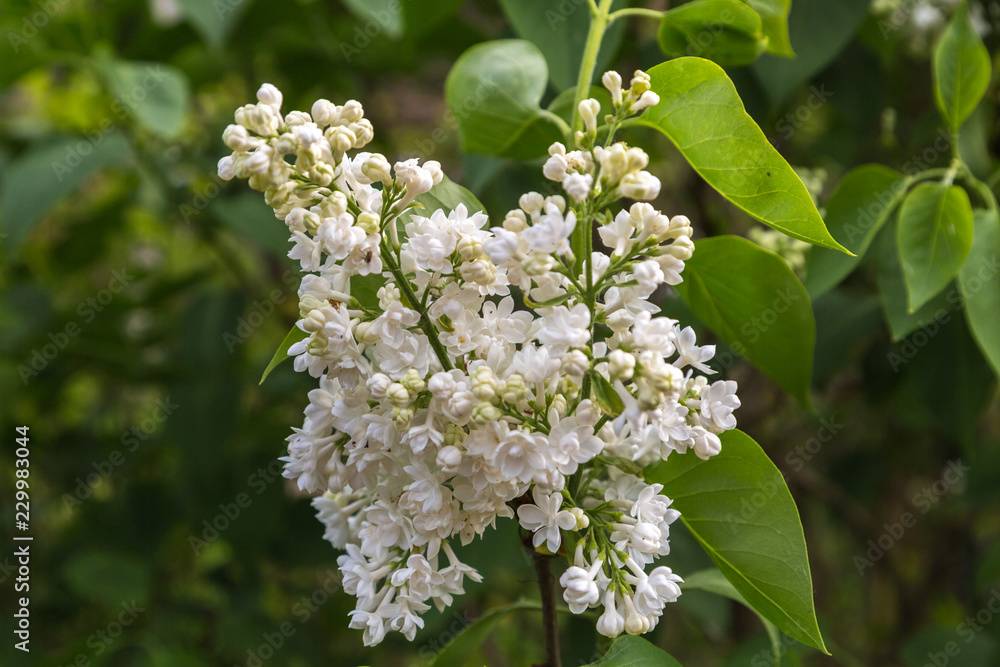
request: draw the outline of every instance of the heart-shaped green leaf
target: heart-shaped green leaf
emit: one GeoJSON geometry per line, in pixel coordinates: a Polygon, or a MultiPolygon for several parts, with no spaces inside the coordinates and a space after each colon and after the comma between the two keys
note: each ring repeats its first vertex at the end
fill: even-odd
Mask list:
{"type": "Polygon", "coordinates": [[[547,85],[548,73],[545,58],[536,46],[525,40],[497,40],[473,46],[460,57],[448,75],[445,90],[448,106],[459,124],[462,147],[466,152],[525,159],[544,156],[550,144],[563,138],[560,129],[539,105],[547,85]]]}

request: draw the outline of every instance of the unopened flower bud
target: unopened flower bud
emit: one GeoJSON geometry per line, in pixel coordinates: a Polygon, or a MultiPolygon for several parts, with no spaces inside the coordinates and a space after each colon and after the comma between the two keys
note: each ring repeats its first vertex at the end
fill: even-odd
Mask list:
{"type": "Polygon", "coordinates": [[[504,229],[514,232],[519,232],[524,230],[527,226],[526,216],[523,210],[516,209],[507,213],[502,225],[504,229]]]}
{"type": "Polygon", "coordinates": [[[244,151],[249,150],[258,145],[259,140],[252,139],[244,126],[235,124],[230,124],[223,133],[223,140],[226,146],[235,151],[244,151]]]}
{"type": "Polygon", "coordinates": [[[607,71],[602,77],[602,84],[607,89],[611,96],[613,104],[616,108],[621,106],[623,93],[621,76],[616,71],[607,71]]]}
{"type": "Polygon", "coordinates": [[[415,396],[422,392],[426,388],[426,384],[415,368],[409,369],[400,382],[407,390],[411,396],[415,396]]]}
{"type": "Polygon", "coordinates": [[[367,386],[373,398],[380,400],[386,397],[387,390],[392,383],[391,379],[386,375],[382,373],[376,373],[367,380],[367,386]]]}
{"type": "Polygon", "coordinates": [[[519,207],[526,213],[531,216],[536,216],[542,211],[544,204],[544,199],[542,195],[536,192],[530,192],[522,195],[519,199],[519,207]]]}
{"type": "Polygon", "coordinates": [[[443,445],[447,447],[448,446],[456,447],[464,441],[467,432],[458,424],[450,423],[445,426],[443,445]]]}
{"type": "Polygon", "coordinates": [[[264,83],[257,92],[257,97],[258,101],[271,107],[275,112],[279,112],[282,104],[283,97],[281,92],[274,86],[268,83],[264,83]]]}
{"type": "Polygon", "coordinates": [[[331,102],[325,99],[320,99],[315,102],[311,109],[311,115],[314,122],[321,127],[324,127],[338,123],[341,118],[336,106],[331,102]]]}
{"type": "Polygon", "coordinates": [[[618,380],[627,381],[632,378],[636,362],[635,358],[632,354],[620,349],[616,349],[609,353],[608,358],[609,374],[613,380],[618,380]]]}
{"type": "Polygon", "coordinates": [[[561,370],[568,375],[575,377],[582,377],[589,367],[590,363],[589,359],[583,351],[576,349],[570,351],[561,358],[561,370]]]}
{"type": "Polygon", "coordinates": [[[312,310],[322,308],[325,304],[318,298],[311,294],[304,294],[299,301],[299,312],[301,317],[305,318],[312,310]]]}
{"type": "Polygon", "coordinates": [[[386,390],[386,398],[397,406],[407,405],[410,400],[410,395],[405,386],[397,382],[392,382],[386,390]]]}
{"type": "Polygon", "coordinates": [[[533,252],[521,262],[522,269],[528,276],[537,276],[544,275],[550,272],[554,264],[554,260],[551,255],[533,252]]]}
{"type": "Polygon", "coordinates": [[[481,285],[489,285],[493,283],[496,278],[496,266],[488,259],[482,257],[471,262],[466,262],[461,265],[459,272],[464,281],[481,285]]]}
{"type": "Polygon", "coordinates": [[[380,227],[380,218],[378,214],[367,211],[362,211],[358,216],[356,222],[357,226],[363,230],[368,235],[378,234],[380,227]]]}
{"type": "Polygon", "coordinates": [[[506,403],[515,404],[527,395],[527,388],[521,375],[517,374],[512,374],[505,379],[505,386],[502,398],[506,403]]]}
{"type": "Polygon", "coordinates": [[[647,73],[640,70],[636,70],[630,83],[630,92],[634,97],[638,98],[644,93],[650,90],[651,86],[650,84],[651,80],[649,75],[647,73]]]}
{"type": "Polygon", "coordinates": [[[584,510],[578,507],[574,507],[569,510],[577,520],[574,529],[578,531],[584,530],[589,527],[590,523],[589,517],[587,515],[584,510]]]}
{"type": "Polygon", "coordinates": [[[471,235],[464,235],[459,241],[457,245],[457,250],[461,257],[466,261],[471,261],[480,257],[483,253],[483,247],[482,242],[478,237],[471,235]]]}
{"type": "Polygon", "coordinates": [[[309,312],[303,320],[302,329],[310,333],[314,333],[323,329],[326,323],[326,318],[322,311],[318,309],[314,309],[309,312]]]}
{"type": "Polygon", "coordinates": [[[414,414],[414,409],[407,407],[394,406],[391,411],[390,415],[398,429],[402,430],[408,427],[411,420],[414,414]]]}
{"type": "Polygon", "coordinates": [[[218,161],[217,168],[219,177],[227,181],[232,180],[236,175],[235,163],[232,156],[225,156],[218,161]]]}
{"type": "Polygon", "coordinates": [[[360,121],[364,115],[364,111],[361,103],[355,100],[348,100],[343,106],[340,111],[340,115],[341,119],[349,123],[354,123],[360,121]]]}
{"type": "Polygon", "coordinates": [[[589,98],[581,101],[578,107],[578,111],[584,123],[586,129],[588,133],[596,133],[596,123],[597,117],[600,112],[600,103],[595,99],[589,98]]]}
{"type": "Polygon", "coordinates": [[[501,411],[490,403],[485,401],[481,401],[473,408],[472,415],[472,419],[478,424],[484,424],[498,420],[501,416],[501,411]]]}

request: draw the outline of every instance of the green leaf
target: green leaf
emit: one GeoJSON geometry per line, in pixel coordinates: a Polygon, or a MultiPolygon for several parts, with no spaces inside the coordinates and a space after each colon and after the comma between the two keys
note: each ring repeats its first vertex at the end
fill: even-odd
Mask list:
{"type": "Polygon", "coordinates": [[[177,0],[186,19],[202,37],[205,42],[213,46],[221,46],[238,23],[241,16],[250,4],[252,0],[244,0],[240,2],[220,2],[201,0],[177,0]]]}
{"type": "Polygon", "coordinates": [[[951,291],[940,293],[914,312],[909,311],[907,293],[897,247],[897,236],[896,232],[899,216],[898,210],[889,223],[877,236],[872,249],[876,262],[876,278],[883,312],[894,341],[898,341],[911,332],[936,320],[943,320],[947,314],[959,301],[951,291]]]}
{"type": "Polygon", "coordinates": [[[852,169],[840,182],[825,206],[825,219],[828,230],[836,240],[854,253],[854,257],[825,248],[811,248],[807,257],[805,286],[813,299],[829,291],[850,274],[867,251],[873,239],[889,217],[898,196],[902,194],[906,182],[899,172],[878,164],[869,164],[852,169]]]}
{"type": "Polygon", "coordinates": [[[810,405],[809,392],[815,344],[815,322],[807,292],[786,262],[779,256],[756,245],[741,237],[721,236],[696,241],[694,255],[685,264],[684,281],[675,287],[693,313],[739,354],[773,379],[804,405],[810,405]]]}
{"type": "Polygon", "coordinates": [[[984,355],[990,363],[995,373],[1000,377],[1000,279],[998,261],[1000,254],[1000,220],[996,211],[979,209],[974,212],[974,241],[970,255],[959,273],[959,283],[965,306],[965,314],[972,335],[984,355]]]}
{"type": "Polygon", "coordinates": [[[794,58],[796,55],[790,43],[788,19],[791,8],[791,0],[742,0],[753,8],[761,18],[763,31],[767,39],[767,52],[775,55],[794,58]]]}
{"type": "Polygon", "coordinates": [[[390,39],[398,39],[404,34],[404,19],[400,0],[342,0],[348,9],[363,23],[378,27],[380,32],[390,39]]]}
{"type": "Polygon", "coordinates": [[[718,65],[700,58],[680,58],[659,65],[649,70],[653,89],[660,97],[660,103],[646,111],[640,122],[660,130],[673,142],[696,171],[714,188],[732,203],[758,220],[790,236],[821,246],[844,250],[830,235],[806,188],[799,177],[768,141],[761,130],[746,112],[731,80],[718,65]]]}
{"type": "Polygon", "coordinates": [[[721,434],[722,446],[721,453],[704,461],[691,454],[670,456],[667,460],[647,469],[647,479],[664,485],[664,494],[673,499],[673,507],[681,512],[681,519],[722,572],[752,607],[790,637],[826,652],[818,626],[812,596],[812,582],[804,535],[796,507],[782,475],[756,442],[744,433],[734,430],[721,434]]]}
{"type": "Polygon", "coordinates": [[[599,660],[585,667],[681,667],[680,663],[667,653],[641,637],[633,636],[621,636],[615,640],[608,652],[599,660]]]}
{"type": "Polygon", "coordinates": [[[985,93],[991,79],[991,63],[989,53],[976,31],[969,16],[968,4],[964,1],[957,9],[934,54],[935,98],[939,109],[955,133],[976,107],[985,93]]]}
{"type": "Polygon", "coordinates": [[[794,59],[769,56],[765,55],[752,65],[752,69],[771,102],[776,108],[803,84],[826,67],[847,45],[858,28],[868,16],[870,0],[793,0],[788,19],[790,45],[794,46],[796,55],[794,59]]]}
{"type": "Polygon", "coordinates": [[[133,117],[137,124],[149,131],[165,139],[175,139],[182,129],[190,94],[188,80],[185,74],[172,66],[157,62],[141,62],[109,61],[104,63],[103,69],[109,92],[115,99],[111,110],[120,118],[133,117]]]}
{"type": "Polygon", "coordinates": [[[762,31],[761,17],[748,5],[738,0],[694,0],[666,12],[661,23],[658,33],[658,42],[662,52],[671,57],[695,55],[711,60],[723,66],[740,66],[752,63],[765,49],[767,42],[762,31]]]}
{"type": "Polygon", "coordinates": [[[924,183],[913,189],[906,197],[900,210],[897,237],[898,252],[908,294],[909,312],[915,311],[943,289],[957,274],[970,252],[973,236],[973,222],[971,204],[964,188],[936,183],[924,183]]]}
{"type": "Polygon", "coordinates": [[[467,152],[524,159],[546,156],[548,145],[563,138],[559,128],[539,106],[547,84],[548,74],[544,56],[530,41],[512,39],[486,42],[472,47],[460,57],[448,75],[445,87],[446,100],[459,125],[462,148],[467,152]]]}
{"type": "Polygon", "coordinates": [[[779,667],[782,653],[780,632],[777,627],[750,605],[746,599],[718,569],[706,569],[684,577],[682,590],[702,590],[731,599],[751,609],[761,620],[771,642],[775,667],[779,667]]]}
{"type": "Polygon", "coordinates": [[[379,311],[379,305],[378,290],[387,283],[387,278],[381,274],[371,274],[367,275],[355,275],[350,278],[351,292],[351,296],[359,302],[363,308],[372,311],[379,311]]]}
{"type": "Polygon", "coordinates": [[[2,241],[8,254],[15,252],[27,237],[35,224],[57,203],[65,196],[76,190],[92,173],[108,165],[125,163],[131,154],[128,142],[122,133],[113,131],[93,139],[80,136],[64,137],[44,145],[34,145],[3,169],[0,191],[0,216],[3,222],[3,231],[8,237],[2,241]]]}
{"type": "Polygon", "coordinates": [[[520,610],[541,610],[540,603],[532,601],[521,601],[491,610],[485,613],[461,632],[438,653],[430,667],[462,667],[470,663],[476,655],[479,648],[500,622],[512,612],[520,610]]]}
{"type": "Polygon", "coordinates": [[[263,384],[270,373],[279,365],[284,361],[289,358],[288,351],[291,346],[298,342],[307,338],[309,334],[298,328],[299,327],[294,325],[291,329],[277,349],[263,373],[259,384],[263,384]]]}
{"type": "MultiPolygon", "coordinates": [[[[548,73],[554,86],[559,90],[575,87],[591,18],[586,3],[561,0],[500,0],[500,4],[518,36],[532,42],[543,54],[548,65],[548,73]]],[[[618,50],[624,35],[625,21],[617,21],[608,27],[603,37],[595,68],[595,76],[601,76],[618,50]]],[[[611,11],[627,6],[623,0],[616,0],[612,4],[611,11]]]]}
{"type": "Polygon", "coordinates": [[[612,416],[616,417],[622,413],[625,407],[622,399],[615,390],[609,381],[603,375],[593,370],[590,374],[592,381],[595,394],[595,398],[600,408],[606,413],[612,416]]]}

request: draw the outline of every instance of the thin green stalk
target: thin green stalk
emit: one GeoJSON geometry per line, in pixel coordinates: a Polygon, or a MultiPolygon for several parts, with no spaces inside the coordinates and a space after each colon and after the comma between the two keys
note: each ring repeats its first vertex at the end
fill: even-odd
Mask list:
{"type": "Polygon", "coordinates": [[[396,262],[391,250],[383,242],[382,251],[382,258],[392,274],[409,307],[419,312],[419,326],[427,337],[429,342],[444,370],[448,371],[454,369],[445,349],[440,340],[439,333],[430,318],[425,308],[423,308],[411,288],[409,283],[396,262]]]}
{"type": "Polygon", "coordinates": [[[621,18],[629,16],[641,16],[661,20],[667,12],[659,10],[640,8],[626,8],[614,12],[609,15],[608,20],[609,24],[621,18]]]}
{"type": "Polygon", "coordinates": [[[583,55],[574,100],[572,130],[583,130],[582,118],[579,113],[579,105],[586,97],[592,81],[598,55],[603,37],[608,24],[609,13],[613,0],[600,0],[600,4],[593,13],[583,55]]]}

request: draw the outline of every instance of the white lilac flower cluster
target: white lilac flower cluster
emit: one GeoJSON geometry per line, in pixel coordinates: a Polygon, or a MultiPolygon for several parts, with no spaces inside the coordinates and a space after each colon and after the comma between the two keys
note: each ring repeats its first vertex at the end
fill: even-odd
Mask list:
{"type": "Polygon", "coordinates": [[[498,227],[490,228],[487,216],[459,204],[452,210],[427,210],[414,200],[443,180],[439,163],[410,160],[390,165],[381,154],[346,152],[363,147],[373,136],[360,104],[316,101],[310,114],[296,111],[281,115],[281,94],[271,85],[261,87],[258,104],[240,108],[223,138],[234,152],[218,164],[222,178],[247,177],[285,223],[304,274],[299,291],[302,340],[291,347],[295,368],[320,380],[310,395],[303,426],[290,435],[285,474],[313,499],[328,540],[346,553],[338,558],[346,591],[358,598],[350,622],[373,645],[392,630],[413,638],[431,604],[444,609],[478,573],[457,558],[450,542],[469,543],[501,518],[517,518],[538,551],[571,554],[573,564],[561,578],[565,601],[576,614],[602,605],[598,629],[607,636],[646,632],[656,624],[665,604],[678,598],[680,578],[662,565],[647,573],[646,566],[669,552],[669,526],[678,516],[660,485],[643,482],[640,467],[691,448],[702,459],[720,452],[719,433],[735,427],[736,383],[705,380],[714,346],[697,346],[694,331],[662,316],[648,299],[660,285],[676,285],[693,250],[691,222],[682,215],[669,218],[642,201],[612,214],[607,208],[620,199],[655,199],[660,182],[645,170],[649,157],[640,149],[611,141],[617,122],[657,102],[646,75],[638,71],[626,91],[615,73],[604,75],[615,109],[598,128],[599,103],[588,99],[579,106],[586,130],[577,134],[578,151],[554,143],[543,171],[567,195],[526,193],[498,227]],[[595,225],[607,252],[593,250],[595,225]]]}

